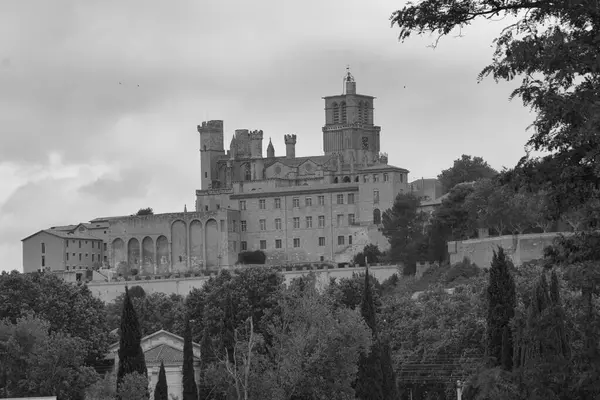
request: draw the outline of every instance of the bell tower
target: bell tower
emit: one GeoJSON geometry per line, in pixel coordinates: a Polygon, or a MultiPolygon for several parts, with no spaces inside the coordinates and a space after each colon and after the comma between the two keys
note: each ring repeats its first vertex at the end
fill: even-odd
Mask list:
{"type": "Polygon", "coordinates": [[[225,155],[224,147],[223,120],[212,120],[210,121],[205,121],[197,127],[200,137],[201,186],[201,190],[206,190],[212,187],[214,182],[218,181],[217,161],[221,156],[225,155]]]}
{"type": "Polygon", "coordinates": [[[351,160],[362,165],[365,161],[368,165],[373,162],[380,150],[380,127],[374,124],[374,109],[373,105],[375,97],[357,94],[356,81],[347,66],[343,82],[343,94],[324,97],[325,103],[325,124],[322,129],[323,135],[323,150],[325,154],[337,153],[341,155],[345,164],[351,160]]]}

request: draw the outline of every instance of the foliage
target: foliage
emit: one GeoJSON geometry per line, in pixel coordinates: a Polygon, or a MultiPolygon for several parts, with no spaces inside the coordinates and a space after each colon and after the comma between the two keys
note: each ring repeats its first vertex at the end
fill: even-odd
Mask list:
{"type": "Polygon", "coordinates": [[[448,192],[459,183],[472,182],[482,179],[492,178],[499,173],[480,157],[474,157],[467,155],[462,155],[461,158],[455,160],[452,167],[442,171],[437,177],[442,186],[444,194],[448,192]]]}
{"type": "Polygon", "coordinates": [[[238,253],[238,263],[243,264],[265,264],[266,260],[266,255],[263,251],[259,250],[253,251],[246,251],[238,253]]]}
{"type": "Polygon", "coordinates": [[[476,228],[468,210],[465,206],[465,202],[467,198],[474,190],[472,185],[466,183],[455,186],[442,201],[442,204],[434,211],[431,224],[438,229],[434,232],[442,237],[445,240],[460,240],[473,238],[476,234],[476,228]]]}
{"type": "MultiPolygon", "coordinates": [[[[491,360],[492,366],[499,366],[502,360],[503,345],[508,348],[504,350],[512,355],[512,339],[508,336],[509,343],[503,343],[502,339],[504,328],[508,326],[515,314],[516,300],[516,291],[514,279],[510,271],[513,267],[512,263],[507,257],[503,248],[499,247],[497,252],[494,250],[489,276],[489,283],[487,291],[488,300],[487,327],[487,355],[491,360]]],[[[512,360],[507,360],[507,364],[503,366],[506,371],[512,369],[512,360]]]]}
{"type": "Polygon", "coordinates": [[[17,320],[14,324],[8,319],[0,321],[0,374],[3,378],[3,382],[0,386],[0,393],[7,397],[57,396],[59,400],[76,399],[82,398],[85,388],[97,381],[97,375],[93,368],[84,366],[84,361],[87,351],[85,340],[60,332],[51,332],[49,323],[31,315],[28,315],[17,320]]]}
{"type": "Polygon", "coordinates": [[[390,244],[390,256],[392,260],[402,263],[404,267],[404,275],[414,275],[416,268],[416,263],[423,253],[422,248],[424,241],[424,231],[425,215],[418,211],[419,201],[413,194],[408,194],[400,193],[396,198],[391,209],[386,210],[383,214],[382,220],[383,226],[381,229],[383,234],[388,240],[390,244]]]}
{"type": "Polygon", "coordinates": [[[146,375],[139,372],[132,372],[125,375],[119,384],[117,393],[118,399],[135,400],[148,400],[149,397],[148,392],[148,379],[146,375]]]}
{"type": "Polygon", "coordinates": [[[148,208],[143,208],[139,209],[135,215],[137,216],[141,216],[154,215],[154,212],[152,208],[150,207],[146,207],[148,208]]]}
{"type": "Polygon", "coordinates": [[[186,318],[184,335],[183,362],[182,386],[183,388],[183,400],[198,400],[198,392],[195,380],[194,359],[191,327],[189,319],[186,318]]]}
{"type": "Polygon", "coordinates": [[[104,357],[108,343],[108,332],[105,316],[104,305],[101,300],[95,298],[86,285],[75,285],[67,283],[55,276],[41,273],[22,274],[15,271],[8,274],[0,274],[0,319],[8,318],[12,323],[32,312],[38,317],[47,321],[50,325],[51,332],[61,332],[84,341],[86,352],[85,362],[89,365],[104,357]]]}
{"type": "Polygon", "coordinates": [[[118,353],[119,362],[117,376],[117,390],[119,395],[119,399],[125,400],[129,397],[122,397],[119,387],[124,382],[123,379],[128,375],[134,373],[139,373],[147,380],[147,371],[144,354],[141,347],[141,333],[138,318],[128,293],[127,286],[124,298],[120,329],[120,341],[118,353]]]}
{"type": "Polygon", "coordinates": [[[158,377],[156,386],[155,387],[153,400],[169,400],[168,393],[168,388],[164,364],[161,360],[161,365],[160,365],[158,377]]]}
{"type": "Polygon", "coordinates": [[[464,279],[468,279],[472,277],[477,276],[481,273],[481,269],[475,264],[466,257],[459,263],[457,263],[449,267],[443,275],[442,280],[443,284],[449,284],[464,279]]]}
{"type": "MultiPolygon", "coordinates": [[[[364,294],[366,281],[364,273],[353,273],[352,278],[342,278],[338,280],[333,277],[325,290],[328,297],[332,299],[334,306],[342,306],[354,310],[362,304],[362,299],[364,294]]],[[[381,296],[382,286],[377,279],[369,274],[368,280],[375,309],[379,310],[381,303],[381,296]]]]}
{"type": "Polygon", "coordinates": [[[357,253],[354,257],[354,263],[361,266],[365,266],[367,261],[370,264],[375,264],[379,263],[382,256],[383,255],[379,248],[377,244],[367,244],[361,252],[357,253]]]}
{"type": "MultiPolygon", "coordinates": [[[[128,290],[130,298],[139,320],[142,337],[163,329],[182,336],[184,332],[184,315],[185,311],[184,300],[182,296],[177,294],[168,294],[160,292],[156,292],[141,296],[138,290],[133,290],[138,287],[134,286],[128,290]]],[[[106,317],[108,326],[110,330],[119,328],[125,293],[123,293],[112,302],[106,305],[106,317]]]]}
{"type": "Polygon", "coordinates": [[[103,378],[99,379],[93,384],[88,387],[85,392],[85,400],[114,400],[117,394],[116,389],[116,374],[112,373],[108,373],[103,378]]]}

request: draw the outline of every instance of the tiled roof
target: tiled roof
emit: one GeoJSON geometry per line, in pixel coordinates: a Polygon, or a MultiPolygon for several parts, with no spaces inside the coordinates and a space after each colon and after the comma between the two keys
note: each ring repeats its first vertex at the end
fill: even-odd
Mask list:
{"type": "Polygon", "coordinates": [[[373,165],[365,167],[359,167],[357,168],[357,172],[365,171],[384,170],[395,170],[405,172],[409,172],[409,171],[403,168],[398,167],[386,164],[375,164],[377,165],[373,165]]]}
{"type": "Polygon", "coordinates": [[[183,351],[174,348],[165,344],[162,344],[149,350],[144,353],[145,361],[148,363],[157,363],[164,362],[165,364],[176,363],[183,363],[183,351]]]}
{"type": "Polygon", "coordinates": [[[324,165],[334,157],[331,155],[322,155],[318,156],[298,157],[292,158],[288,158],[284,156],[280,157],[270,158],[265,158],[266,161],[265,168],[278,162],[290,167],[297,167],[306,161],[310,160],[319,165],[324,165]]]}
{"type": "Polygon", "coordinates": [[[74,239],[95,240],[99,240],[101,239],[86,232],[77,232],[69,233],[65,231],[53,229],[47,229],[42,231],[64,239],[74,239]]]}

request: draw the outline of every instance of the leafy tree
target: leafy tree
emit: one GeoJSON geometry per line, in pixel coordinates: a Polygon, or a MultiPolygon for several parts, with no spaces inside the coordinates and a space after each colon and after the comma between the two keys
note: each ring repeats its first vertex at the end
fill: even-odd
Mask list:
{"type": "Polygon", "coordinates": [[[168,387],[167,383],[165,370],[163,361],[160,365],[157,383],[155,387],[154,396],[154,400],[169,400],[168,391],[168,387]]]}
{"type": "Polygon", "coordinates": [[[107,373],[104,377],[98,380],[93,384],[88,387],[85,392],[85,400],[114,400],[116,397],[116,373],[107,373]]]}
{"type": "Polygon", "coordinates": [[[434,33],[443,36],[464,28],[479,19],[502,21],[505,16],[516,18],[517,22],[506,27],[495,41],[496,49],[491,64],[480,73],[479,80],[490,75],[496,80],[511,81],[518,77],[522,78],[521,85],[513,91],[511,98],[517,96],[537,114],[533,126],[536,130],[527,143],[532,148],[553,153],[541,159],[523,159],[518,165],[529,167],[542,161],[556,173],[537,171],[549,183],[546,187],[553,195],[558,211],[568,209],[570,205],[584,203],[597,189],[600,182],[599,154],[600,140],[600,105],[596,100],[600,84],[597,56],[600,38],[595,35],[599,27],[598,16],[600,6],[592,0],[547,2],[476,0],[457,2],[445,0],[426,0],[415,4],[411,3],[391,16],[392,24],[400,27],[400,39],[404,40],[415,34],[434,33]]]}
{"type": "MultiPolygon", "coordinates": [[[[497,366],[502,362],[503,346],[505,347],[504,353],[512,354],[512,340],[510,334],[504,339],[508,340],[503,344],[503,330],[508,326],[515,314],[516,300],[516,292],[514,279],[511,274],[512,262],[507,258],[503,248],[499,247],[497,252],[494,250],[489,276],[489,283],[487,291],[488,299],[487,330],[487,355],[492,358],[492,366],[497,366]]],[[[507,359],[503,367],[508,371],[512,366],[512,360],[507,359]]]]}
{"type": "Polygon", "coordinates": [[[400,193],[396,198],[394,204],[391,209],[384,211],[382,220],[383,226],[381,230],[388,240],[390,244],[390,256],[393,261],[397,261],[402,263],[404,267],[404,275],[411,275],[415,273],[416,269],[416,264],[422,253],[421,249],[424,239],[424,225],[425,219],[424,214],[418,211],[419,201],[413,194],[408,194],[400,193]]]}
{"type": "Polygon", "coordinates": [[[361,266],[366,265],[367,260],[369,264],[374,264],[379,263],[382,256],[383,255],[379,248],[377,244],[367,244],[362,251],[356,254],[353,261],[357,264],[361,266]]]}
{"type": "Polygon", "coordinates": [[[453,188],[443,200],[439,208],[434,211],[432,225],[437,224],[441,234],[451,240],[457,240],[470,239],[476,235],[476,227],[468,209],[465,205],[466,200],[474,191],[473,185],[469,184],[459,184],[453,188]]]}
{"type": "Polygon", "coordinates": [[[371,275],[366,279],[364,273],[353,273],[351,278],[332,279],[326,289],[327,296],[333,300],[335,306],[342,306],[353,310],[361,306],[365,290],[365,283],[368,279],[370,290],[370,296],[372,297],[376,312],[379,312],[381,305],[381,295],[382,287],[378,280],[371,275]]]}
{"type": "Polygon", "coordinates": [[[448,192],[459,183],[472,182],[482,179],[488,179],[493,177],[499,173],[480,157],[474,157],[467,155],[462,155],[461,158],[455,160],[452,167],[442,171],[437,177],[442,186],[444,194],[448,192]]]}
{"type": "Polygon", "coordinates": [[[189,319],[186,319],[185,325],[183,354],[184,358],[183,363],[183,374],[182,378],[183,394],[183,400],[198,400],[198,391],[195,380],[194,361],[192,334],[190,323],[189,319]]]}
{"type": "Polygon", "coordinates": [[[154,212],[152,208],[150,207],[146,207],[148,208],[143,208],[139,209],[135,215],[137,216],[141,216],[154,215],[154,212]]]}
{"type": "Polygon", "coordinates": [[[75,285],[67,283],[54,275],[40,273],[22,274],[15,271],[11,273],[0,275],[0,319],[8,318],[12,323],[32,312],[38,317],[47,321],[50,325],[51,332],[61,332],[84,341],[87,353],[85,359],[87,365],[91,365],[100,359],[104,358],[108,344],[108,333],[104,305],[102,301],[94,297],[86,285],[75,285]]]}
{"type": "MultiPolygon", "coordinates": [[[[126,287],[122,313],[120,331],[120,344],[118,352],[119,363],[117,377],[117,389],[124,381],[124,376],[134,373],[140,373],[147,381],[147,371],[144,354],[141,347],[141,333],[138,319],[134,308],[128,293],[128,288],[126,287]]],[[[126,399],[119,394],[119,399],[126,399]]]]}
{"type": "Polygon", "coordinates": [[[148,379],[146,375],[138,372],[133,372],[125,375],[118,386],[117,395],[117,399],[138,400],[146,400],[149,398],[148,391],[148,379]]]}
{"type": "Polygon", "coordinates": [[[238,253],[238,263],[243,264],[265,264],[266,260],[266,255],[263,251],[259,250],[253,251],[246,251],[238,253]]]}

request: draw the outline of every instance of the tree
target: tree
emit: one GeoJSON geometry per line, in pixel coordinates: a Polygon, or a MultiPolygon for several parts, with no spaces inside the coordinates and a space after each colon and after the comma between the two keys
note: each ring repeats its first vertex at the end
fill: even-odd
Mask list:
{"type": "MultiPolygon", "coordinates": [[[[142,375],[147,379],[147,369],[144,354],[141,347],[141,333],[138,319],[134,308],[128,293],[128,289],[126,286],[120,328],[121,332],[120,337],[120,344],[118,352],[119,363],[117,377],[117,389],[122,382],[125,376],[134,373],[138,373],[142,375]]],[[[118,398],[124,399],[122,396],[118,398]]]]}
{"type": "MultiPolygon", "coordinates": [[[[444,0],[426,0],[415,4],[411,3],[391,16],[392,25],[400,27],[400,39],[404,41],[414,34],[434,33],[443,36],[462,29],[477,19],[500,20],[507,16],[516,18],[517,22],[505,28],[495,41],[496,49],[491,64],[483,69],[478,79],[491,75],[496,80],[511,81],[519,76],[522,77],[521,85],[513,91],[511,98],[517,96],[537,114],[533,125],[535,132],[527,143],[532,149],[553,153],[541,159],[557,167],[554,174],[543,173],[549,184],[547,188],[554,194],[557,203],[565,205],[583,203],[600,184],[599,152],[600,142],[600,105],[597,101],[597,94],[600,87],[600,69],[596,60],[600,39],[596,34],[600,24],[598,17],[600,6],[592,0],[547,2],[531,2],[523,0],[498,1],[494,0],[470,0],[459,2],[444,0]]],[[[538,164],[539,159],[525,157],[518,165],[538,164]]]]}
{"type": "Polygon", "coordinates": [[[131,372],[133,373],[126,374],[118,385],[117,396],[118,399],[136,400],[146,400],[149,398],[148,393],[148,379],[146,375],[138,372],[131,372]]]}
{"type": "Polygon", "coordinates": [[[425,218],[422,212],[418,212],[419,200],[412,194],[399,193],[391,209],[385,211],[382,218],[383,226],[381,229],[383,234],[388,240],[390,244],[390,256],[393,261],[401,262],[404,267],[404,275],[411,275],[415,273],[416,269],[416,264],[421,255],[421,246],[423,242],[424,234],[423,236],[425,218]]]}
{"type": "Polygon", "coordinates": [[[198,400],[198,391],[195,380],[193,347],[191,327],[189,319],[186,319],[185,325],[184,342],[183,354],[184,358],[183,363],[183,375],[182,379],[183,393],[183,400],[198,400]]]}
{"type": "Polygon", "coordinates": [[[376,264],[380,262],[380,258],[382,257],[382,253],[379,248],[377,244],[367,244],[362,251],[355,255],[354,260],[355,263],[361,266],[365,266],[367,261],[370,264],[376,264]]]}
{"type": "Polygon", "coordinates": [[[39,273],[22,274],[15,271],[11,273],[0,275],[0,319],[8,318],[12,323],[32,312],[38,317],[50,323],[50,332],[63,332],[73,337],[82,339],[85,343],[86,353],[85,361],[86,365],[92,365],[98,360],[104,358],[108,344],[108,330],[104,305],[102,301],[94,296],[86,285],[74,285],[66,282],[54,275],[39,273]]]}
{"type": "Polygon", "coordinates": [[[365,288],[365,283],[368,279],[370,290],[370,295],[373,299],[373,302],[376,312],[380,312],[381,302],[381,294],[382,286],[377,279],[370,275],[367,280],[364,273],[353,273],[352,278],[342,278],[339,280],[333,279],[325,289],[327,296],[332,299],[334,307],[340,306],[348,308],[352,310],[360,308],[364,294],[365,288]]]}
{"type": "Polygon", "coordinates": [[[474,188],[472,184],[457,184],[443,200],[439,208],[435,210],[430,224],[438,226],[439,233],[447,238],[447,240],[463,240],[473,238],[476,234],[476,225],[465,203],[470,195],[474,192],[474,188]]]}
{"type": "Polygon", "coordinates": [[[473,182],[482,179],[487,179],[492,178],[499,173],[480,157],[474,157],[467,155],[462,155],[461,158],[455,160],[452,167],[442,171],[437,177],[442,186],[444,194],[449,192],[454,187],[458,184],[468,182],[473,182]]]}
{"type": "Polygon", "coordinates": [[[137,216],[141,216],[154,215],[153,209],[149,207],[145,208],[143,208],[139,209],[135,215],[137,216]]]}
{"type": "MultiPolygon", "coordinates": [[[[154,400],[169,400],[168,391],[168,387],[167,383],[165,370],[163,361],[161,361],[158,377],[157,383],[155,387],[154,396],[154,400]]],[[[185,397],[185,392],[184,395],[185,397]]]]}
{"type": "MultiPolygon", "coordinates": [[[[508,326],[515,314],[516,300],[516,292],[514,279],[511,274],[510,269],[513,268],[511,261],[507,258],[503,248],[499,247],[497,252],[494,250],[489,276],[489,283],[487,291],[488,300],[487,329],[487,354],[492,360],[492,365],[497,366],[502,362],[503,346],[503,330],[508,326]]],[[[505,352],[512,355],[512,346],[510,334],[506,338],[508,341],[504,343],[505,352]]],[[[505,360],[505,369],[508,370],[512,367],[512,360],[505,360]]]]}

